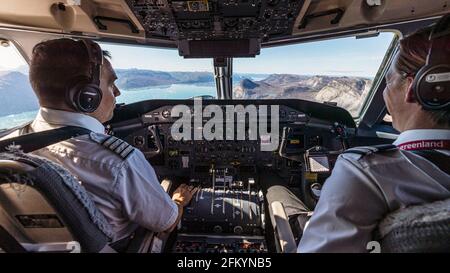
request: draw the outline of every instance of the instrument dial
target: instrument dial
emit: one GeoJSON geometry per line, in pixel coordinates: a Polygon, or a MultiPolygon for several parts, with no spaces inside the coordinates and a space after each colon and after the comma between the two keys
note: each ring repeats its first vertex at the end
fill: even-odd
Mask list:
{"type": "Polygon", "coordinates": [[[165,110],[162,112],[162,116],[167,119],[168,118],[172,117],[171,116],[171,112],[169,110],[165,110]]]}

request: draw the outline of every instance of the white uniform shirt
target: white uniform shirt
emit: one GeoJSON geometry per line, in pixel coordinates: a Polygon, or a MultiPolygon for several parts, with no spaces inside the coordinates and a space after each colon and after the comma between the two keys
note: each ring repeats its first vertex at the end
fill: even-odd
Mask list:
{"type": "MultiPolygon", "coordinates": [[[[38,132],[66,126],[77,126],[91,130],[92,134],[70,139],[37,151],[33,152],[63,166],[70,172],[79,179],[92,198],[98,208],[105,216],[116,234],[115,241],[131,234],[138,225],[153,231],[158,232],[166,230],[174,224],[178,215],[178,208],[161,186],[154,171],[140,150],[129,147],[130,153],[125,159],[110,149],[105,147],[101,144],[111,136],[104,134],[104,127],[98,120],[84,114],[50,109],[41,108],[36,118],[28,128],[28,132],[38,132]]],[[[18,130],[4,138],[9,138],[19,135],[18,130]]],[[[123,148],[130,146],[120,139],[116,144],[123,144],[123,148]]]]}
{"type": "MultiPolygon", "coordinates": [[[[337,161],[331,175],[324,184],[319,201],[312,217],[306,227],[298,247],[298,252],[367,252],[367,243],[373,240],[372,236],[379,222],[390,212],[412,205],[427,203],[450,198],[450,177],[427,160],[413,153],[401,150],[392,152],[376,153],[364,156],[352,153],[341,155],[337,161]]],[[[394,143],[395,145],[418,140],[450,140],[450,130],[413,130],[402,133],[394,143]]],[[[439,151],[450,155],[448,150],[439,151]]]]}

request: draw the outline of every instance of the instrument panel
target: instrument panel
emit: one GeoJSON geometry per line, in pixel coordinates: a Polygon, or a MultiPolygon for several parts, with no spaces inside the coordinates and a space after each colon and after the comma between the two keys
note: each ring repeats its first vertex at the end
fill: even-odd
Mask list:
{"type": "Polygon", "coordinates": [[[245,108],[237,101],[229,102],[212,101],[201,105],[187,101],[174,101],[164,104],[165,101],[152,101],[148,107],[144,107],[145,102],[137,104],[121,113],[121,117],[128,116],[128,120],[123,120],[110,126],[111,132],[141,150],[157,173],[161,180],[166,178],[197,186],[199,190],[185,211],[175,240],[168,250],[172,252],[228,253],[263,253],[268,251],[265,235],[266,215],[264,194],[267,178],[262,174],[269,171],[278,175],[286,186],[299,189],[303,194],[302,200],[308,206],[312,208],[319,197],[322,185],[330,173],[338,154],[345,148],[345,140],[348,135],[354,133],[354,127],[348,126],[352,121],[338,108],[301,101],[282,104],[278,101],[274,103],[268,102],[253,103],[249,101],[245,108]],[[216,118],[220,120],[219,112],[223,113],[223,122],[210,126],[210,122],[216,118]],[[324,108],[337,115],[325,116],[320,110],[324,108]],[[273,140],[276,144],[274,149],[267,149],[267,143],[273,140]],[[216,137],[211,139],[205,132],[205,127],[216,137]],[[303,109],[294,106],[299,102],[304,104],[303,109]],[[212,106],[215,110],[213,114],[206,111],[212,106]],[[231,108],[234,112],[228,115],[231,108]],[[334,117],[336,121],[329,118],[334,117]]]}
{"type": "Polygon", "coordinates": [[[262,42],[291,35],[297,17],[304,4],[304,0],[206,0],[181,1],[161,0],[127,0],[126,3],[144,28],[146,37],[177,41],[180,56],[188,58],[221,57],[252,57],[259,55],[262,42]]]}
{"type": "MultiPolygon", "coordinates": [[[[263,136],[258,130],[251,139],[252,132],[256,128],[251,126],[256,120],[251,121],[247,114],[245,121],[236,117],[232,123],[235,132],[228,141],[227,136],[227,124],[223,124],[223,138],[210,140],[202,139],[198,140],[194,138],[196,111],[195,106],[186,107],[185,112],[191,114],[192,125],[190,139],[178,139],[173,136],[172,127],[182,115],[172,116],[173,106],[162,106],[143,114],[140,118],[143,126],[125,137],[126,141],[142,151],[159,174],[168,174],[172,176],[187,177],[204,185],[210,174],[211,165],[220,168],[227,168],[237,176],[244,177],[254,176],[258,169],[269,168],[286,175],[300,172],[301,162],[291,160],[287,157],[280,156],[279,149],[268,151],[263,150],[264,141],[263,136]],[[244,139],[238,140],[237,131],[239,126],[245,130],[244,139]]],[[[334,151],[342,149],[342,143],[336,131],[336,124],[315,119],[307,114],[291,107],[279,105],[278,126],[280,139],[285,128],[290,128],[292,132],[288,137],[285,149],[287,155],[294,154],[300,155],[313,147],[320,147],[329,151],[334,151]]],[[[266,123],[270,129],[271,111],[265,116],[258,116],[257,124],[266,123]]],[[[211,117],[201,117],[199,125],[202,129],[211,117]]],[[[226,106],[222,104],[221,109],[226,113],[226,106]]],[[[258,110],[262,107],[258,105],[258,110]]]]}
{"type": "Polygon", "coordinates": [[[274,0],[264,0],[260,1],[252,0],[245,1],[235,0],[218,0],[214,1],[202,0],[185,1],[139,0],[126,0],[128,6],[145,28],[147,37],[155,37],[179,40],[187,39],[192,40],[219,39],[247,39],[251,38],[266,39],[270,36],[291,35],[295,19],[303,5],[304,1],[274,0]]]}

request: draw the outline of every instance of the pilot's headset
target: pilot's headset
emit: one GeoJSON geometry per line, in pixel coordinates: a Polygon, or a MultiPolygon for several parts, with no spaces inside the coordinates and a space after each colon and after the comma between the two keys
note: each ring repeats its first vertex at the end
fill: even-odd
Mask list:
{"type": "Polygon", "coordinates": [[[74,77],[67,86],[66,95],[67,102],[77,111],[85,113],[93,113],[99,106],[102,99],[102,93],[100,87],[100,82],[101,68],[103,64],[103,53],[99,45],[89,40],[80,40],[78,42],[83,44],[87,52],[89,60],[89,76],[81,75],[74,77]]]}
{"type": "Polygon", "coordinates": [[[433,29],[430,35],[431,46],[427,58],[425,66],[419,70],[414,80],[413,86],[415,97],[425,110],[446,110],[450,109],[450,26],[450,14],[448,14],[439,21],[433,29]]]}

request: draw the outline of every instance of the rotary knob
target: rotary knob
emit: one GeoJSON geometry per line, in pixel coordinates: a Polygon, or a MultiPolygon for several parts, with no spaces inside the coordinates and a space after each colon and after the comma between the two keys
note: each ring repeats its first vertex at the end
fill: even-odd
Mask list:
{"type": "Polygon", "coordinates": [[[237,234],[242,234],[243,232],[243,228],[240,226],[235,226],[233,230],[234,233],[237,234]]]}
{"type": "Polygon", "coordinates": [[[217,225],[213,227],[214,234],[215,233],[222,233],[223,230],[221,226],[217,225]]]}
{"type": "Polygon", "coordinates": [[[311,191],[313,195],[314,198],[319,199],[321,194],[322,186],[322,185],[318,183],[315,183],[310,186],[311,187],[311,191]]]}
{"type": "Polygon", "coordinates": [[[137,147],[141,147],[145,144],[145,140],[143,136],[136,136],[134,139],[134,145],[137,147]]]}

